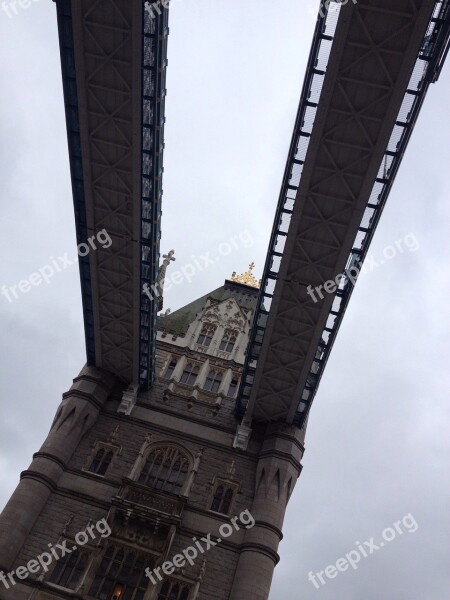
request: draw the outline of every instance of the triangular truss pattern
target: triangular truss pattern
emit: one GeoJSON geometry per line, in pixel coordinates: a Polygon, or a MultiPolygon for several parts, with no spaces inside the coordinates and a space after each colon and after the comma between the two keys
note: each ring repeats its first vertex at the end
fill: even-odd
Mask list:
{"type": "Polygon", "coordinates": [[[167,32],[167,10],[150,20],[142,0],[57,0],[60,37],[72,171],[77,173],[77,182],[73,183],[78,242],[105,229],[112,241],[111,247],[99,247],[82,263],[82,288],[88,351],[88,362],[112,372],[125,382],[148,383],[152,377],[156,315],[156,305],[142,294],[143,283],[155,284],[158,270],[162,181],[163,133],[167,32]],[[74,146],[78,148],[78,163],[74,164],[74,146]]]}
{"type": "MultiPolygon", "coordinates": [[[[369,205],[374,215],[376,207],[370,205],[375,182],[380,178],[380,166],[390,142],[425,37],[436,16],[436,2],[432,0],[400,0],[393,11],[391,0],[360,0],[341,6],[337,20],[331,13],[319,18],[312,50],[264,273],[260,298],[238,402],[238,410],[255,421],[296,420],[299,407],[305,399],[305,389],[312,388],[319,363],[325,336],[329,335],[328,318],[333,312],[336,288],[331,293],[324,290],[324,284],[345,273],[358,235],[365,236],[369,230],[365,224],[366,209],[369,205]],[[322,297],[308,293],[308,285],[310,290],[322,285],[322,297]]],[[[343,296],[346,281],[343,277],[336,294],[343,296]]]]}

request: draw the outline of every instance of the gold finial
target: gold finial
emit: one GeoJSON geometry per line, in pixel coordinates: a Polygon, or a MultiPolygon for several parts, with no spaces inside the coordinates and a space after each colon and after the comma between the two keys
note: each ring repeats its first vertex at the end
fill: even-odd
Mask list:
{"type": "Polygon", "coordinates": [[[261,281],[257,281],[252,272],[255,267],[255,263],[253,261],[249,266],[248,271],[238,276],[236,272],[233,272],[231,276],[231,281],[232,281],[253,287],[258,288],[260,287],[261,281]]]}

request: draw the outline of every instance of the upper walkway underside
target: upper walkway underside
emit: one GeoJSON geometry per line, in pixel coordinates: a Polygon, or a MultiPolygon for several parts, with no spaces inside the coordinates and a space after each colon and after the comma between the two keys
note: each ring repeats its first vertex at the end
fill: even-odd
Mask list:
{"type": "MultiPolygon", "coordinates": [[[[344,5],[332,3],[329,11],[318,19],[271,238],[258,307],[238,401],[238,412],[256,420],[304,423],[355,283],[346,275],[340,279],[338,289],[316,300],[306,291],[333,281],[347,269],[361,266],[398,169],[429,84],[436,79],[448,45],[448,0],[353,0],[344,5]]],[[[73,193],[78,244],[105,230],[112,240],[111,247],[100,247],[79,259],[88,363],[104,369],[134,385],[149,386],[154,375],[157,302],[149,299],[143,288],[158,285],[165,85],[167,58],[168,10],[146,12],[144,0],[56,0],[73,193]]]]}
{"type": "Polygon", "coordinates": [[[238,410],[247,420],[266,421],[284,420],[303,426],[355,282],[398,169],[429,84],[437,79],[448,46],[449,12],[447,1],[423,0],[359,0],[341,6],[332,4],[327,14],[318,19],[263,277],[260,297],[238,401],[238,410]],[[320,285],[323,294],[310,294],[320,285]]]}
{"type": "Polygon", "coordinates": [[[57,0],[58,25],[78,244],[106,229],[113,242],[109,248],[99,248],[80,258],[80,268],[88,363],[112,372],[125,382],[143,385],[150,383],[153,375],[157,303],[150,301],[143,291],[144,284],[155,285],[158,274],[161,205],[165,82],[167,57],[168,10],[150,17],[141,0],[57,0]]]}

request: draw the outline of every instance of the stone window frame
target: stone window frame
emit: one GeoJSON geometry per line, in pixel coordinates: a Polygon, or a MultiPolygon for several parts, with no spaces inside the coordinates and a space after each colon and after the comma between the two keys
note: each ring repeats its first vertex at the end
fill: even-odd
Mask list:
{"type": "Polygon", "coordinates": [[[239,389],[241,377],[241,375],[236,373],[232,372],[230,384],[229,382],[228,387],[225,396],[228,398],[235,399],[237,395],[239,389]],[[229,393],[232,383],[235,379],[237,381],[236,388],[233,395],[230,395],[229,393]]]}
{"type": "MultiPolygon", "coordinates": [[[[144,556],[146,560],[146,566],[156,566],[160,555],[148,550],[147,552],[144,548],[125,542],[113,535],[103,540],[101,545],[91,546],[91,542],[79,548],[89,557],[85,567],[75,588],[67,588],[50,581],[52,574],[60,560],[54,562],[49,570],[45,575],[45,579],[43,583],[45,589],[50,593],[52,598],[55,593],[68,592],[75,593],[77,597],[81,597],[91,600],[95,600],[95,596],[93,596],[89,593],[94,582],[98,570],[109,546],[113,546],[117,549],[121,549],[125,552],[132,552],[138,555],[144,556]]],[[[149,581],[144,593],[143,600],[156,600],[155,594],[157,586],[151,586],[149,581]]],[[[77,544],[73,538],[69,537],[67,545],[70,549],[77,544]]]]}
{"type": "MultiPolygon", "coordinates": [[[[68,557],[72,556],[74,547],[83,553],[87,554],[88,559],[80,578],[75,588],[64,587],[50,580],[57,566],[67,557],[63,557],[53,561],[44,577],[44,586],[52,591],[52,599],[55,590],[67,592],[68,590],[73,593],[84,596],[92,583],[93,578],[92,576],[93,570],[100,561],[104,550],[104,544],[109,539],[102,539],[100,545],[96,539],[90,539],[86,544],[82,545],[76,542],[74,535],[65,535],[63,531],[63,537],[59,538],[58,543],[65,539],[67,547],[73,551],[68,557]]],[[[91,596],[86,596],[86,598],[91,598],[91,596]]]]}
{"type": "Polygon", "coordinates": [[[207,501],[207,510],[217,515],[230,516],[233,512],[236,501],[237,496],[240,490],[240,485],[238,482],[232,481],[223,477],[219,477],[215,476],[212,481],[211,489],[207,501]],[[221,485],[226,488],[229,488],[233,490],[233,495],[229,507],[228,513],[223,513],[213,510],[211,507],[217,490],[221,485]]]}
{"type": "Polygon", "coordinates": [[[160,584],[154,596],[155,600],[160,600],[173,599],[170,595],[175,585],[180,585],[180,592],[176,600],[193,600],[195,595],[195,583],[191,581],[185,579],[169,577],[165,577],[163,581],[160,584]],[[187,596],[181,596],[185,588],[188,588],[188,592],[187,596]],[[164,596],[162,596],[163,590],[165,586],[170,586],[166,592],[164,596]]]}
{"type": "MultiPolygon", "coordinates": [[[[145,559],[145,567],[149,566],[153,569],[157,562],[158,557],[151,553],[144,550],[122,542],[122,541],[112,538],[104,540],[104,545],[99,549],[95,558],[91,563],[89,567],[89,571],[86,580],[84,593],[86,598],[93,599],[97,598],[90,593],[101,565],[110,546],[114,546],[115,550],[113,556],[115,557],[118,551],[121,550],[125,553],[133,553],[145,559]]],[[[143,569],[143,575],[141,581],[147,581],[147,585],[143,596],[143,600],[147,600],[152,597],[153,590],[149,580],[145,576],[145,569],[143,569]]],[[[110,559],[109,568],[111,568],[112,561],[110,559]]],[[[107,577],[105,573],[103,580],[107,577]]],[[[121,564],[123,565],[125,557],[121,564]]]]}
{"type": "Polygon", "coordinates": [[[223,384],[226,371],[220,368],[210,364],[208,367],[208,371],[204,382],[201,389],[202,391],[207,392],[214,394],[218,394],[223,384]],[[214,372],[214,377],[211,381],[214,387],[214,383],[219,383],[216,390],[210,388],[208,389],[205,387],[209,379],[210,381],[210,374],[214,372]],[[217,376],[220,376],[220,379],[216,379],[217,376]]]}
{"type": "Polygon", "coordinates": [[[240,333],[238,329],[232,327],[228,327],[224,329],[222,338],[219,345],[219,351],[224,352],[231,354],[236,347],[238,338],[240,333]],[[231,343],[231,348],[228,347],[231,343]]]}
{"type": "Polygon", "coordinates": [[[110,469],[116,457],[122,455],[122,446],[113,443],[106,440],[101,440],[97,439],[91,447],[91,451],[87,459],[85,464],[82,468],[83,471],[89,473],[98,477],[104,478],[110,469]],[[112,457],[106,469],[104,474],[100,474],[96,472],[89,470],[94,460],[98,453],[102,449],[113,453],[112,457]]]}
{"type": "Polygon", "coordinates": [[[161,377],[168,380],[173,379],[173,375],[179,363],[180,357],[178,357],[172,354],[173,355],[170,355],[162,371],[161,377]],[[175,363],[173,368],[171,371],[170,375],[168,375],[169,370],[173,362],[174,363],[175,363]]]}
{"type": "MultiPolygon", "coordinates": [[[[92,563],[94,547],[89,547],[88,544],[82,546],[78,545],[73,537],[65,538],[67,547],[71,550],[71,553],[57,559],[54,559],[51,567],[45,575],[45,583],[51,588],[62,590],[68,590],[77,593],[84,584],[92,563]],[[59,577],[61,578],[65,570],[69,565],[75,554],[74,546],[79,554],[79,557],[75,565],[72,565],[72,571],[82,557],[88,558],[73,587],[69,587],[66,585],[61,585],[61,582],[55,582],[51,580],[57,570],[60,569],[59,577]]],[[[72,577],[66,582],[68,584],[72,577]]]]}
{"type": "Polygon", "coordinates": [[[178,379],[179,383],[186,386],[193,387],[197,384],[198,378],[201,372],[202,364],[195,360],[187,359],[185,364],[183,366],[183,370],[178,379]],[[183,375],[187,372],[187,368],[190,364],[192,367],[191,371],[190,371],[188,376],[187,381],[182,381],[183,375]],[[193,373],[197,368],[197,372],[195,374],[195,379],[190,384],[189,380],[193,373]]]}
{"type": "Polygon", "coordinates": [[[209,321],[204,321],[200,330],[197,336],[196,344],[205,348],[210,348],[211,344],[218,329],[218,325],[209,321]],[[208,344],[203,343],[207,340],[209,340],[208,344]],[[203,335],[203,341],[200,341],[200,339],[203,335]]]}
{"type": "Polygon", "coordinates": [[[137,483],[147,488],[147,489],[179,496],[184,496],[188,488],[193,483],[191,482],[194,464],[194,459],[191,452],[183,446],[174,442],[164,440],[151,443],[141,452],[136,461],[132,471],[132,479],[137,483]],[[161,488],[156,488],[140,481],[143,470],[151,453],[159,449],[171,450],[176,450],[180,455],[184,455],[187,460],[188,466],[182,485],[178,493],[169,492],[161,488]]]}

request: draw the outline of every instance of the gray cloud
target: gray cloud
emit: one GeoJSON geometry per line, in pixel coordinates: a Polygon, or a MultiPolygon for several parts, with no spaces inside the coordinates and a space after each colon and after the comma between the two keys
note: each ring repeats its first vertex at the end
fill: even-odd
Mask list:
{"type": "MultiPolygon", "coordinates": [[[[303,471],[288,507],[280,552],[282,559],[275,572],[270,600],[289,598],[365,600],[442,600],[449,584],[442,558],[448,550],[442,531],[449,526],[443,504],[448,494],[445,459],[448,455],[446,399],[448,395],[448,298],[450,285],[445,248],[448,238],[450,173],[449,172],[448,65],[438,84],[432,87],[373,244],[373,255],[380,256],[385,246],[413,231],[421,246],[417,253],[404,253],[360,279],[311,412],[303,471]],[[380,537],[382,530],[411,512],[419,524],[417,533],[405,534],[318,590],[307,580],[309,571],[318,572],[356,546],[354,542],[380,537]]],[[[175,247],[178,267],[248,228],[256,244],[222,258],[216,266],[197,274],[192,283],[173,287],[167,295],[165,307],[177,308],[220,285],[233,270],[243,271],[252,259],[262,268],[314,25],[308,2],[185,0],[173,5],[170,34],[162,250],[175,247]]],[[[4,93],[0,98],[0,175],[2,182],[1,285],[17,283],[58,254],[76,251],[54,3],[36,2],[12,19],[0,12],[3,65],[0,77],[4,93]]],[[[50,427],[57,404],[84,362],[84,346],[78,272],[76,266],[10,304],[0,296],[2,393],[0,442],[1,504],[5,503],[50,427]]]]}

